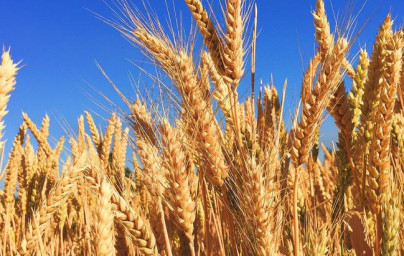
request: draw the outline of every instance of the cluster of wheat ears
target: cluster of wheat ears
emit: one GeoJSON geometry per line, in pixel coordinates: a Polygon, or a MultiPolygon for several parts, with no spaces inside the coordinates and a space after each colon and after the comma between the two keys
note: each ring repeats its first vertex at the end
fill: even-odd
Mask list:
{"type": "MultiPolygon", "coordinates": [[[[225,25],[222,30],[199,0],[185,0],[203,40],[202,50],[194,51],[195,44],[167,35],[158,21],[148,22],[155,17],[140,14],[124,1],[120,1],[121,18],[111,24],[142,50],[169,79],[166,86],[172,100],[169,108],[164,110],[140,97],[132,102],[123,97],[131,110],[125,114],[112,113],[104,133],[100,130],[88,112],[78,119],[78,132],[69,139],[70,147],[65,149],[63,136],[53,147],[49,142],[49,118],[45,115],[40,128],[25,114],[0,177],[5,183],[0,190],[0,255],[322,255],[404,255],[404,193],[404,84],[403,59],[404,29],[394,30],[390,15],[386,17],[378,31],[371,55],[360,49],[356,66],[346,58],[352,43],[340,29],[331,30],[322,0],[318,0],[313,13],[317,48],[303,76],[300,101],[289,129],[283,118],[284,91],[281,98],[273,85],[263,86],[254,98],[256,26],[256,11],[243,0],[227,0],[224,10],[225,25]],[[339,131],[338,142],[332,151],[319,142],[319,129],[326,112],[334,119],[339,131]],[[247,51],[251,57],[251,96],[240,102],[237,88],[245,74],[247,51]],[[246,35],[248,19],[251,15],[251,35],[246,35]],[[344,82],[349,82],[353,88],[347,93],[344,82]],[[324,151],[324,159],[318,156],[320,148],[324,151]],[[62,151],[70,156],[61,160],[62,151]],[[125,158],[133,150],[133,159],[125,158]]],[[[9,51],[3,51],[0,70],[0,137],[4,127],[3,119],[10,93],[14,88],[19,64],[12,61],[9,51]]],[[[0,146],[4,150],[4,141],[0,146]]]]}

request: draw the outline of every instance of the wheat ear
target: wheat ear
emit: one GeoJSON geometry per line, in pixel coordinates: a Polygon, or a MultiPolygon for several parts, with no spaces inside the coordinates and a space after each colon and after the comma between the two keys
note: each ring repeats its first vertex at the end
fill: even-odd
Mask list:
{"type": "Polygon", "coordinates": [[[209,17],[207,12],[204,8],[200,0],[185,0],[185,1],[193,16],[197,23],[200,32],[204,38],[204,42],[208,49],[212,57],[212,60],[217,70],[222,74],[224,70],[223,58],[222,60],[223,46],[221,40],[216,30],[212,21],[209,17]]]}
{"type": "Polygon", "coordinates": [[[328,52],[332,47],[334,42],[334,40],[333,36],[330,31],[330,25],[327,19],[327,15],[326,14],[323,0],[317,0],[316,3],[316,11],[313,11],[314,22],[315,30],[316,40],[318,44],[318,52],[320,53],[322,61],[323,59],[324,61],[326,57],[328,52]]]}
{"type": "Polygon", "coordinates": [[[369,64],[369,59],[366,50],[362,49],[361,48],[359,56],[359,61],[355,72],[355,76],[353,80],[351,93],[349,93],[349,97],[352,115],[353,131],[354,138],[356,137],[356,133],[355,129],[359,126],[361,114],[361,108],[363,104],[364,86],[367,79],[367,76],[369,64]]]}
{"type": "Polygon", "coordinates": [[[14,192],[16,188],[17,176],[19,170],[21,166],[21,158],[23,154],[23,148],[22,150],[23,141],[26,131],[26,127],[24,124],[20,126],[19,131],[13,142],[13,146],[10,154],[8,164],[6,168],[7,170],[4,188],[4,193],[5,191],[4,198],[6,203],[10,206],[14,203],[14,192]]]}
{"type": "MultiPolygon", "coordinates": [[[[109,182],[104,182],[104,186],[106,186],[108,190],[112,191],[111,201],[115,215],[114,217],[118,220],[118,223],[124,227],[131,240],[134,244],[143,254],[148,255],[159,255],[156,244],[156,240],[150,226],[150,224],[147,219],[143,217],[136,211],[131,207],[127,200],[122,197],[112,186],[109,182]]],[[[94,187],[99,187],[103,176],[100,169],[101,166],[94,165],[86,169],[85,176],[88,183],[94,187]]]]}
{"type": "Polygon", "coordinates": [[[106,184],[108,181],[104,178],[99,185],[99,193],[97,196],[96,211],[94,224],[95,246],[94,244],[96,255],[105,256],[111,256],[115,255],[114,240],[114,216],[112,208],[111,199],[113,191],[111,187],[106,184]]]}
{"type": "Polygon", "coordinates": [[[27,126],[31,131],[33,135],[38,142],[38,143],[44,150],[47,157],[48,155],[48,157],[52,155],[52,150],[46,138],[43,133],[42,133],[28,116],[26,113],[22,113],[24,121],[27,126]]]}
{"type": "Polygon", "coordinates": [[[113,113],[110,118],[106,129],[105,134],[103,137],[100,152],[100,158],[103,163],[105,168],[107,168],[109,164],[109,156],[111,148],[113,134],[114,134],[116,115],[117,114],[113,113]]]}
{"type": "Polygon", "coordinates": [[[219,104],[220,108],[222,109],[223,113],[226,117],[226,121],[232,123],[232,117],[231,108],[230,97],[232,97],[232,93],[233,92],[229,91],[229,87],[222,75],[218,72],[215,66],[210,54],[206,53],[204,53],[202,57],[208,68],[210,76],[215,87],[215,89],[213,93],[214,98],[216,99],[219,104]]]}
{"type": "Polygon", "coordinates": [[[152,144],[156,144],[156,136],[153,129],[152,121],[153,121],[150,113],[147,109],[146,105],[142,103],[138,98],[131,106],[131,110],[132,126],[134,130],[137,137],[142,139],[146,141],[150,141],[152,144]]]}
{"type": "Polygon", "coordinates": [[[320,122],[325,107],[328,106],[332,96],[338,87],[341,77],[340,73],[338,71],[347,50],[348,42],[344,39],[339,39],[331,52],[318,77],[318,80],[311,94],[306,94],[302,101],[302,105],[303,107],[301,119],[295,132],[295,137],[291,152],[292,158],[296,165],[300,165],[307,161],[312,145],[315,132],[315,128],[320,122]]]}
{"type": "MultiPolygon", "coordinates": [[[[2,141],[4,127],[5,127],[3,119],[7,112],[6,107],[10,97],[10,93],[14,90],[14,87],[16,83],[15,78],[19,69],[18,64],[13,62],[10,55],[10,51],[3,51],[1,58],[0,73],[0,142],[2,145],[1,139],[2,141]]],[[[0,149],[3,147],[0,145],[0,149]]]]}
{"type": "Polygon", "coordinates": [[[378,96],[372,104],[378,103],[375,110],[373,110],[373,121],[375,122],[369,155],[370,160],[368,181],[369,188],[368,193],[370,203],[373,210],[379,212],[378,196],[382,194],[388,184],[388,176],[390,165],[389,155],[390,153],[390,134],[392,126],[392,118],[395,101],[395,95],[397,91],[401,68],[401,62],[397,61],[402,55],[402,50],[399,46],[401,43],[401,38],[395,37],[389,37],[387,43],[386,41],[385,57],[382,62],[381,75],[380,79],[377,82],[374,89],[378,92],[378,96]]]}
{"type": "Polygon", "coordinates": [[[27,231],[26,231],[24,240],[21,244],[18,250],[21,255],[25,255],[28,253],[33,252],[43,232],[49,223],[51,218],[58,208],[62,204],[67,200],[68,196],[72,191],[72,187],[75,186],[76,182],[83,170],[84,170],[88,167],[84,163],[86,157],[84,154],[74,166],[70,165],[68,160],[64,170],[62,172],[62,176],[53,189],[49,193],[46,200],[42,202],[42,204],[39,209],[34,215],[38,215],[38,222],[34,224],[30,223],[27,231]]]}
{"type": "Polygon", "coordinates": [[[388,191],[385,196],[384,202],[382,204],[382,225],[383,231],[382,240],[383,242],[381,250],[383,255],[387,255],[396,256],[400,255],[400,236],[399,234],[400,230],[400,225],[404,224],[400,222],[400,206],[402,202],[401,196],[396,187],[395,189],[396,184],[393,184],[393,188],[388,191]]]}
{"type": "Polygon", "coordinates": [[[330,103],[327,107],[327,109],[330,113],[334,119],[337,126],[340,130],[342,134],[344,139],[350,149],[351,140],[351,136],[353,129],[352,116],[352,112],[350,111],[350,107],[348,97],[346,93],[345,83],[342,81],[339,85],[337,90],[331,99],[330,103]]]}
{"type": "Polygon", "coordinates": [[[100,136],[97,128],[95,124],[92,116],[89,112],[85,111],[85,115],[89,128],[92,138],[96,146],[99,147],[101,142],[100,136]]]}
{"type": "Polygon", "coordinates": [[[169,125],[168,121],[164,119],[162,127],[162,134],[163,136],[162,141],[164,146],[163,157],[165,160],[164,164],[169,171],[168,180],[170,196],[167,198],[172,205],[174,210],[174,214],[177,220],[178,225],[182,228],[189,242],[191,254],[195,256],[194,235],[194,223],[196,216],[196,203],[191,194],[191,188],[192,184],[189,178],[191,174],[187,172],[188,170],[187,166],[192,163],[187,163],[187,161],[181,141],[180,135],[178,131],[169,125]]]}
{"type": "Polygon", "coordinates": [[[244,72],[244,65],[243,32],[244,28],[243,17],[243,0],[227,0],[227,15],[226,20],[227,30],[225,35],[226,41],[226,46],[224,50],[224,60],[226,68],[226,74],[231,80],[234,87],[237,87],[244,72]]]}
{"type": "Polygon", "coordinates": [[[298,212],[297,207],[298,185],[299,175],[297,172],[298,167],[307,161],[312,148],[315,135],[315,128],[320,124],[323,112],[325,107],[328,106],[332,96],[336,90],[341,78],[339,70],[346,53],[348,45],[346,39],[342,38],[337,41],[337,42],[327,58],[322,70],[319,75],[318,80],[311,94],[302,99],[303,109],[301,119],[294,132],[294,138],[291,150],[292,161],[295,168],[295,175],[293,185],[293,219],[294,241],[294,255],[297,256],[300,252],[298,212]]]}
{"type": "Polygon", "coordinates": [[[394,113],[395,99],[400,79],[402,50],[402,34],[394,34],[387,43],[387,52],[385,60],[383,64],[383,70],[381,78],[375,89],[379,91],[379,104],[375,113],[375,125],[369,154],[371,163],[369,166],[369,195],[372,208],[376,214],[376,239],[375,243],[376,253],[379,252],[380,241],[382,238],[382,219],[380,206],[386,195],[388,186],[391,182],[390,167],[391,169],[390,159],[392,119],[394,113]]]}
{"type": "Polygon", "coordinates": [[[183,82],[182,95],[186,104],[185,107],[190,111],[190,118],[192,118],[197,126],[198,134],[202,139],[203,143],[199,144],[200,149],[203,156],[201,159],[206,167],[206,174],[208,178],[213,184],[222,185],[228,174],[228,167],[225,162],[224,156],[220,144],[219,130],[213,121],[214,117],[211,108],[206,101],[201,100],[201,90],[197,87],[197,78],[194,72],[192,60],[187,54],[183,52],[180,55],[179,63],[183,82]]]}
{"type": "MultiPolygon", "coordinates": [[[[316,39],[318,44],[318,51],[320,54],[323,61],[326,57],[327,51],[331,49],[334,44],[334,37],[330,30],[330,25],[328,21],[323,0],[317,0],[316,5],[316,11],[313,11],[314,22],[316,39]]],[[[344,58],[340,66],[346,71],[347,75],[351,78],[355,78],[355,71],[350,62],[345,58],[344,58]]]]}

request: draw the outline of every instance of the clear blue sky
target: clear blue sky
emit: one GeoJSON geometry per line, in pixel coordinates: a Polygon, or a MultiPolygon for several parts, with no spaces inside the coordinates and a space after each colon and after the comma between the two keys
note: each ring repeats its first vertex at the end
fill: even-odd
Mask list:
{"type": "MultiPolygon", "coordinates": [[[[46,112],[51,118],[51,134],[60,137],[64,132],[57,120],[65,120],[76,130],[76,119],[87,109],[94,110],[104,116],[108,115],[94,104],[87,92],[108,106],[88,85],[88,82],[118,102],[119,99],[96,67],[95,60],[99,62],[110,76],[125,93],[134,96],[128,76],[131,72],[136,78],[140,72],[130,61],[143,61],[144,57],[115,30],[98,19],[88,9],[109,18],[113,15],[102,0],[93,0],[48,1],[42,0],[1,0],[0,45],[11,46],[11,52],[14,60],[23,60],[24,67],[18,73],[16,89],[12,94],[8,107],[9,113],[5,119],[6,124],[5,137],[8,141],[7,145],[8,149],[22,120],[21,111],[27,112],[36,123],[40,123],[42,117],[46,112]]],[[[269,82],[271,73],[280,92],[284,78],[288,79],[286,114],[287,118],[298,102],[303,67],[313,54],[314,44],[314,32],[311,12],[314,8],[315,0],[286,0],[282,1],[264,0],[256,0],[259,12],[258,26],[260,31],[257,48],[257,79],[269,82]]],[[[390,10],[398,25],[403,23],[404,0],[369,0],[359,17],[358,24],[362,24],[366,18],[370,19],[364,31],[354,45],[353,54],[357,51],[359,45],[364,46],[367,42],[367,49],[371,49],[378,26],[390,10]]],[[[334,24],[333,11],[340,16],[346,9],[346,1],[338,0],[325,0],[330,21],[334,24]]],[[[324,141],[328,143],[335,137],[336,128],[327,120],[321,135],[324,141]]],[[[166,16],[166,12],[164,0],[149,0],[150,4],[164,20],[166,16]]],[[[178,13],[182,13],[184,22],[192,20],[182,0],[166,0],[176,3],[178,13]]],[[[357,0],[356,5],[357,11],[365,1],[357,0]]],[[[248,85],[249,76],[244,79],[248,85]]],[[[240,90],[248,90],[245,86],[240,90]]]]}

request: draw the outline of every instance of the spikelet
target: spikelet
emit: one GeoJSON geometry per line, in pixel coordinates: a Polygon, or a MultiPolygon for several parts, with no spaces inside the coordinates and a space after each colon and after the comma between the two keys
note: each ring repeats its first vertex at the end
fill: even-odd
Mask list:
{"type": "Polygon", "coordinates": [[[125,165],[127,148],[129,133],[129,128],[125,128],[122,133],[122,137],[119,150],[118,166],[121,170],[125,169],[125,165]]]}
{"type": "Polygon", "coordinates": [[[21,229],[25,231],[25,222],[30,193],[31,195],[33,189],[31,185],[33,177],[36,173],[36,169],[34,165],[35,165],[36,157],[33,146],[31,145],[30,138],[29,134],[27,134],[25,140],[24,155],[23,153],[22,166],[21,171],[20,171],[18,180],[19,186],[19,196],[21,207],[22,216],[24,216],[24,221],[20,224],[22,224],[21,229]]]}
{"type": "MultiPolygon", "coordinates": [[[[337,163],[339,175],[339,180],[338,185],[335,192],[333,205],[334,209],[332,215],[334,221],[338,222],[343,215],[347,211],[347,207],[345,204],[345,199],[347,190],[350,185],[352,181],[352,175],[348,160],[345,140],[344,136],[339,132],[339,138],[337,146],[338,146],[338,151],[336,152],[337,158],[337,163]]],[[[333,227],[333,229],[337,229],[340,227],[333,227]]]]}
{"type": "Polygon", "coordinates": [[[36,159],[35,160],[36,157],[34,149],[31,143],[31,138],[29,134],[27,134],[25,139],[24,158],[24,164],[23,162],[25,172],[26,172],[28,182],[31,180],[34,174],[34,166],[33,166],[36,159]]]}
{"type": "Polygon", "coordinates": [[[122,190],[126,186],[124,185],[125,177],[125,168],[126,152],[128,132],[129,132],[128,127],[122,132],[122,124],[119,118],[118,120],[117,118],[114,130],[114,143],[112,151],[111,167],[112,167],[111,173],[114,177],[116,187],[122,190]]]}
{"type": "Polygon", "coordinates": [[[196,217],[195,223],[196,235],[197,250],[203,252],[205,251],[205,247],[206,225],[206,217],[203,204],[202,199],[198,199],[196,203],[197,204],[196,217]]]}
{"type": "Polygon", "coordinates": [[[302,87],[301,98],[306,98],[311,92],[315,76],[316,76],[318,68],[319,65],[321,60],[321,56],[319,52],[317,52],[315,56],[310,60],[309,65],[306,70],[303,77],[302,87]]]}
{"type": "Polygon", "coordinates": [[[74,161],[79,158],[79,152],[77,142],[74,138],[70,138],[69,142],[71,147],[71,153],[73,158],[73,162],[74,161]]]}
{"type": "Polygon", "coordinates": [[[25,230],[25,222],[27,210],[28,194],[28,176],[29,172],[27,170],[26,159],[29,154],[28,149],[29,151],[29,147],[25,146],[23,150],[21,147],[21,166],[18,170],[18,207],[21,213],[21,230],[25,230]]]}
{"type": "Polygon", "coordinates": [[[319,159],[314,165],[313,169],[314,171],[314,183],[319,203],[320,202],[324,202],[330,199],[332,194],[329,192],[333,190],[328,188],[330,187],[328,186],[332,185],[325,175],[325,174],[328,170],[323,166],[319,163],[319,159]]]}
{"type": "Polygon", "coordinates": [[[277,131],[278,133],[278,128],[284,129],[283,124],[284,123],[280,123],[280,108],[278,96],[278,92],[274,86],[266,86],[264,89],[264,108],[263,113],[265,126],[264,124],[263,131],[262,140],[264,148],[269,147],[275,144],[275,139],[277,131]]]}
{"type": "Polygon", "coordinates": [[[309,235],[308,240],[309,240],[307,244],[307,255],[327,255],[328,251],[327,244],[327,240],[329,236],[328,231],[326,225],[321,228],[311,227],[309,228],[314,229],[310,231],[313,232],[309,235]],[[318,230],[315,229],[320,229],[318,230]]]}

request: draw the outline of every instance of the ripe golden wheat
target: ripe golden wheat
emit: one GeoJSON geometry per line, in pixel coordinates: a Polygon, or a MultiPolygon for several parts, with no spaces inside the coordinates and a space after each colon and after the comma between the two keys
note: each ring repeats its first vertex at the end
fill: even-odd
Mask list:
{"type": "MultiPolygon", "coordinates": [[[[274,85],[261,86],[259,94],[254,96],[256,21],[255,17],[252,37],[247,33],[252,6],[241,0],[226,0],[222,28],[200,0],[185,0],[202,37],[203,48],[195,51],[194,44],[166,35],[158,21],[149,21],[130,9],[126,1],[119,2],[123,17],[120,23],[107,21],[141,49],[172,81],[165,87],[172,100],[169,107],[149,103],[140,96],[129,105],[129,114],[112,113],[104,132],[100,131],[89,112],[79,118],[77,136],[69,138],[70,149],[65,148],[63,136],[53,147],[49,142],[49,117],[45,115],[40,128],[23,112],[22,122],[0,176],[4,183],[0,190],[0,255],[295,255],[404,255],[404,76],[404,29],[393,30],[393,21],[389,14],[380,26],[370,57],[364,48],[360,52],[356,66],[347,60],[352,42],[336,29],[332,32],[323,1],[318,0],[313,15],[317,48],[303,76],[300,102],[290,129],[283,119],[284,91],[280,97],[274,85]],[[327,110],[339,130],[338,141],[332,151],[319,142],[319,130],[327,110]],[[248,45],[252,45],[251,95],[242,102],[238,94],[239,85],[246,75],[248,45]],[[133,152],[133,159],[127,159],[128,147],[133,152]],[[324,151],[324,159],[319,158],[319,150],[324,151]],[[31,144],[31,135],[37,142],[31,144]],[[61,158],[62,151],[67,158],[61,158]]],[[[3,50],[0,68],[0,150],[4,149],[3,134],[7,103],[15,85],[19,64],[12,61],[9,51],[3,50]]]]}

